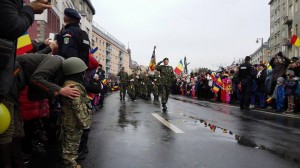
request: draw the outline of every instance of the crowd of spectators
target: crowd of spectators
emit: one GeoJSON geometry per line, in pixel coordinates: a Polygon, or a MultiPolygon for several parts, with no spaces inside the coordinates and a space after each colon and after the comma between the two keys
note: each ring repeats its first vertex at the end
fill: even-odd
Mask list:
{"type": "MultiPolygon", "coordinates": [[[[256,77],[252,79],[251,97],[249,101],[251,102],[249,109],[259,108],[266,109],[272,109],[278,112],[292,113],[300,111],[300,60],[296,56],[291,59],[285,57],[280,51],[267,63],[256,64],[252,65],[256,71],[256,77]]],[[[210,71],[204,72],[192,73],[186,76],[178,77],[176,83],[173,84],[172,90],[173,94],[187,96],[195,99],[213,101],[234,104],[238,104],[240,100],[240,90],[239,86],[240,82],[238,78],[239,64],[234,67],[228,68],[220,68],[220,70],[215,72],[210,71]]]]}

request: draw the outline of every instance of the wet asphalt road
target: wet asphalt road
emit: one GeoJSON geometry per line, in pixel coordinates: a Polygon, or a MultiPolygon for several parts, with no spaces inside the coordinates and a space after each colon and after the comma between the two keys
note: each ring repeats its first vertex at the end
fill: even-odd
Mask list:
{"type": "MultiPolygon", "coordinates": [[[[105,106],[93,116],[93,124],[89,142],[89,153],[87,159],[80,162],[83,168],[279,168],[300,167],[300,115],[288,115],[272,114],[261,111],[241,112],[237,107],[226,105],[194,100],[178,96],[172,96],[168,103],[168,112],[162,113],[160,102],[146,101],[140,99],[136,101],[132,101],[128,96],[126,101],[119,101],[119,95],[117,93],[107,96],[105,102],[105,106]]],[[[50,153],[35,163],[35,167],[53,168],[59,165],[58,160],[57,150],[50,148],[50,153]]]]}
{"type": "Polygon", "coordinates": [[[111,94],[105,101],[105,107],[94,115],[93,126],[89,142],[90,152],[86,160],[81,163],[84,168],[223,168],[256,168],[267,168],[300,167],[299,161],[300,159],[300,116],[285,116],[270,114],[258,111],[246,112],[241,112],[238,108],[231,106],[198,101],[181,97],[174,96],[169,100],[167,113],[162,113],[159,102],[146,101],[142,100],[132,101],[127,97],[126,101],[120,102],[118,94],[111,94]],[[175,126],[175,132],[161,123],[155,116],[158,115],[175,126]],[[176,129],[182,131],[185,133],[176,133],[176,129]]]}

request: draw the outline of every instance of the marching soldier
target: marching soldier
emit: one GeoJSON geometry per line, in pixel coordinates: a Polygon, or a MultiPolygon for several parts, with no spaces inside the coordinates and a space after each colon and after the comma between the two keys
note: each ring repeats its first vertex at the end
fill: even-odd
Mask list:
{"type": "Polygon", "coordinates": [[[156,66],[156,70],[160,72],[160,76],[161,76],[160,80],[161,94],[161,98],[162,106],[164,111],[168,109],[167,108],[166,103],[167,103],[170,92],[171,86],[172,86],[172,82],[174,81],[176,77],[173,71],[173,69],[172,67],[167,64],[169,64],[169,60],[168,58],[164,58],[162,62],[161,60],[156,66]],[[160,65],[163,61],[164,65],[160,65]]]}
{"type": "Polygon", "coordinates": [[[156,71],[154,75],[153,84],[153,90],[154,100],[157,101],[159,100],[159,88],[160,82],[159,84],[160,78],[160,76],[158,71],[156,71]]]}
{"type": "Polygon", "coordinates": [[[120,100],[125,100],[126,93],[128,81],[128,73],[124,71],[126,70],[124,69],[126,68],[122,67],[120,72],[119,72],[117,76],[119,76],[120,84],[120,100]]]}
{"type": "Polygon", "coordinates": [[[82,135],[84,129],[89,129],[91,122],[91,108],[90,101],[84,86],[83,87],[84,79],[84,74],[87,67],[83,61],[78,58],[74,57],[68,59],[64,61],[63,66],[63,72],[66,77],[65,78],[64,86],[73,85],[73,87],[78,89],[81,95],[75,99],[71,99],[63,96],[61,100],[62,112],[61,118],[63,135],[62,142],[62,154],[63,164],[64,168],[80,168],[81,166],[77,164],[76,160],[78,156],[78,151],[82,135]]]}

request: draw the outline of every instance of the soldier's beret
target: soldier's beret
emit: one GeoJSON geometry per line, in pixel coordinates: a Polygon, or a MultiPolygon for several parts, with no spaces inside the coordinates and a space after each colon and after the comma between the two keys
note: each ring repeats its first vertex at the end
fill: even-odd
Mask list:
{"type": "Polygon", "coordinates": [[[64,15],[72,19],[80,20],[81,18],[81,17],[78,12],[74,9],[70,8],[65,8],[64,13],[64,15]]]}
{"type": "Polygon", "coordinates": [[[168,58],[164,58],[163,61],[168,60],[170,60],[168,58]]]}

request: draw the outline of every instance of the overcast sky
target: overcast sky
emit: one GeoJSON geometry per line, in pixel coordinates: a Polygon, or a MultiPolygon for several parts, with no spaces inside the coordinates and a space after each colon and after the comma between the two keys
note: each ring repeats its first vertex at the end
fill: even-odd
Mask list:
{"type": "Polygon", "coordinates": [[[231,64],[233,60],[247,56],[254,52],[262,43],[256,43],[256,38],[263,37],[265,41],[268,39],[270,30],[270,12],[268,2],[271,0],[111,0],[107,1],[97,0],[91,0],[96,10],[94,20],[110,33],[122,42],[127,46],[129,41],[132,52],[132,58],[140,64],[148,66],[150,60],[154,45],[157,46],[156,54],[158,62],[167,56],[170,60],[170,65],[175,67],[182,58],[186,55],[189,62],[191,62],[189,69],[200,67],[211,67],[222,64],[231,64]]]}

